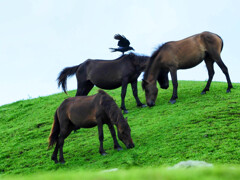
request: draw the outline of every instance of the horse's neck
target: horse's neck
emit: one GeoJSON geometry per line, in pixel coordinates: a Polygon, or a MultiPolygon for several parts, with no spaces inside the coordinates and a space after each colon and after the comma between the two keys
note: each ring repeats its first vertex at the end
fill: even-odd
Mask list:
{"type": "Polygon", "coordinates": [[[144,59],[140,61],[140,66],[146,68],[149,58],[150,57],[145,57],[144,59]]]}
{"type": "Polygon", "coordinates": [[[119,118],[115,123],[115,124],[117,127],[122,124],[126,123],[125,122],[124,118],[119,118]]]}
{"type": "Polygon", "coordinates": [[[109,99],[110,98],[106,96],[108,95],[103,95],[99,93],[100,95],[98,101],[99,99],[100,104],[103,108],[105,112],[110,120],[112,124],[117,124],[119,119],[120,119],[119,117],[121,114],[121,112],[118,107],[113,100],[109,99]]]}
{"type": "Polygon", "coordinates": [[[155,65],[155,63],[154,61],[150,68],[148,72],[147,81],[150,83],[155,83],[158,77],[159,72],[159,68],[155,65]]]}
{"type": "Polygon", "coordinates": [[[133,59],[134,63],[133,61],[134,66],[138,66],[142,71],[146,68],[148,60],[148,57],[135,57],[134,61],[133,59]]]}

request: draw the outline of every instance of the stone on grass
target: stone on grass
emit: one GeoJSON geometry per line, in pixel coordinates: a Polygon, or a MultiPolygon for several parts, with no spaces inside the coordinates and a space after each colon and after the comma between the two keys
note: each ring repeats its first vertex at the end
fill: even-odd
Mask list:
{"type": "Polygon", "coordinates": [[[208,163],[204,161],[189,160],[187,161],[182,161],[176,164],[172,167],[170,168],[172,169],[179,168],[183,168],[198,167],[213,167],[213,164],[208,163]]]}

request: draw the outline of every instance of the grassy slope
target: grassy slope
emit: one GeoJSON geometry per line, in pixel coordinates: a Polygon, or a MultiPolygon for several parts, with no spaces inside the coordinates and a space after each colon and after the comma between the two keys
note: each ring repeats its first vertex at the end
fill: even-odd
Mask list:
{"type": "Polygon", "coordinates": [[[82,169],[75,171],[70,170],[66,171],[62,171],[47,173],[35,174],[27,175],[16,175],[6,176],[2,179],[9,180],[16,180],[16,179],[20,180],[24,179],[25,180],[43,180],[41,179],[48,180],[61,180],[72,179],[95,180],[124,180],[128,179],[137,180],[150,180],[148,179],[155,180],[200,180],[239,180],[240,174],[240,167],[238,166],[234,168],[226,166],[220,166],[222,167],[208,168],[201,168],[179,169],[167,169],[162,167],[160,168],[134,168],[126,170],[124,169],[112,172],[95,171],[83,170],[82,169]]]}
{"type": "MultiPolygon", "coordinates": [[[[124,147],[123,151],[117,152],[113,150],[113,144],[109,130],[105,126],[104,131],[105,139],[104,146],[109,155],[102,157],[98,152],[99,144],[97,132],[97,128],[79,130],[78,133],[73,133],[66,139],[64,147],[65,159],[67,163],[64,165],[54,164],[50,159],[53,150],[47,150],[48,141],[48,137],[53,120],[53,115],[56,109],[67,96],[62,93],[30,100],[22,101],[0,107],[0,127],[1,131],[0,136],[0,173],[4,175],[11,174],[25,174],[38,173],[43,171],[68,170],[84,169],[90,170],[114,168],[145,167],[150,167],[169,166],[184,160],[202,160],[216,164],[240,164],[240,91],[239,84],[234,84],[235,89],[230,94],[225,93],[227,83],[212,82],[211,91],[204,95],[199,94],[207,82],[179,81],[179,99],[175,105],[171,105],[167,102],[171,98],[172,90],[171,86],[168,90],[160,90],[155,107],[142,109],[137,108],[129,86],[128,93],[126,99],[126,105],[129,111],[128,118],[129,123],[132,130],[132,137],[136,146],[134,149],[128,150],[124,147]]],[[[120,106],[120,89],[107,92],[116,99],[116,101],[120,106]]],[[[141,90],[139,82],[139,91],[140,99],[144,102],[144,92],[141,90]]],[[[90,94],[95,94],[98,88],[95,88],[90,94]]],[[[71,91],[69,96],[74,96],[75,91],[71,91]]]]}

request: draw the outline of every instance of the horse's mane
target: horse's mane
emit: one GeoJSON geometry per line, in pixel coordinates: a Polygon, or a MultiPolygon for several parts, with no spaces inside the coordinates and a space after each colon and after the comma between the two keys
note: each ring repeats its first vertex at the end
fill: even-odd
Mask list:
{"type": "Polygon", "coordinates": [[[131,52],[132,53],[126,54],[120,57],[129,58],[131,59],[137,57],[141,59],[145,59],[149,57],[145,55],[136,54],[131,52]]]}
{"type": "Polygon", "coordinates": [[[167,44],[168,43],[163,43],[165,44],[160,45],[153,53],[151,56],[148,64],[144,74],[143,76],[143,80],[146,80],[148,76],[149,72],[150,69],[153,63],[153,62],[158,54],[161,50],[165,49],[165,48],[167,44]]]}
{"type": "Polygon", "coordinates": [[[150,57],[149,56],[132,53],[130,53],[122,56],[121,56],[123,59],[123,61],[128,60],[134,64],[134,66],[140,65],[141,66],[147,66],[145,65],[147,61],[147,59],[148,61],[150,57]]]}
{"type": "Polygon", "coordinates": [[[124,61],[127,60],[132,61],[130,62],[135,62],[137,64],[145,63],[150,57],[145,55],[136,54],[131,52],[132,53],[126,54],[124,54],[119,57],[115,59],[112,60],[116,61],[114,60],[120,60],[120,59],[124,61]]]}
{"type": "Polygon", "coordinates": [[[120,119],[122,115],[121,111],[111,96],[106,93],[106,92],[102,90],[98,90],[98,93],[101,94],[101,98],[100,103],[104,109],[106,113],[109,117],[111,121],[115,124],[117,124],[120,119]]]}

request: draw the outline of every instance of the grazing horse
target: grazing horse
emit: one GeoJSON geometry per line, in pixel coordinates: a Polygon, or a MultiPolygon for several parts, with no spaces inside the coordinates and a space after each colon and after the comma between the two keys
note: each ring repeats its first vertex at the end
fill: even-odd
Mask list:
{"type": "Polygon", "coordinates": [[[103,138],[104,140],[103,131],[103,124],[107,124],[111,133],[114,143],[114,149],[120,150],[122,149],[117,140],[114,125],[116,125],[118,133],[118,138],[125,144],[127,148],[133,148],[134,144],[131,137],[131,130],[126,119],[125,120],[120,110],[114,100],[108,94],[101,90],[99,90],[98,94],[91,96],[84,96],[72,97],[65,100],[63,102],[58,108],[55,113],[54,120],[49,138],[49,148],[53,146],[56,142],[56,145],[51,159],[57,163],[58,163],[57,154],[60,149],[60,154],[59,159],[60,163],[64,163],[63,150],[64,139],[68,137],[72,130],[76,130],[82,128],[90,128],[98,126],[98,132],[99,136],[100,146],[99,150],[100,154],[105,155],[106,153],[103,147],[103,138]]]}
{"type": "Polygon", "coordinates": [[[124,99],[125,99],[127,87],[128,83],[131,83],[133,93],[138,107],[144,107],[147,105],[142,104],[139,99],[138,95],[137,84],[137,79],[141,73],[146,68],[149,57],[145,56],[136,55],[132,53],[129,54],[122,56],[115,60],[93,60],[89,59],[79,65],[71,67],[67,67],[60,72],[58,79],[58,86],[61,86],[66,94],[66,82],[68,77],[76,74],[77,80],[77,85],[78,83],[77,89],[76,96],[83,96],[87,95],[93,87],[95,85],[100,88],[105,89],[115,89],[122,86],[121,99],[122,100],[121,105],[121,109],[125,112],[123,113],[128,113],[127,108],[126,110],[124,99]]]}
{"type": "Polygon", "coordinates": [[[150,59],[149,63],[146,69],[142,83],[142,86],[145,91],[146,99],[148,106],[154,106],[156,98],[157,98],[158,90],[156,86],[156,81],[158,81],[162,89],[167,89],[169,85],[168,78],[168,73],[170,72],[172,79],[173,89],[173,93],[169,103],[175,104],[177,97],[178,99],[177,92],[178,83],[177,80],[177,69],[186,69],[191,68],[199,64],[204,60],[208,71],[209,78],[206,86],[201,93],[204,94],[209,90],[210,86],[214,73],[213,65],[215,61],[225,75],[228,83],[227,94],[233,87],[229,75],[228,70],[222,60],[220,56],[223,46],[223,41],[219,35],[209,32],[204,32],[179,41],[174,41],[168,42],[159,47],[152,55],[150,59]]]}

